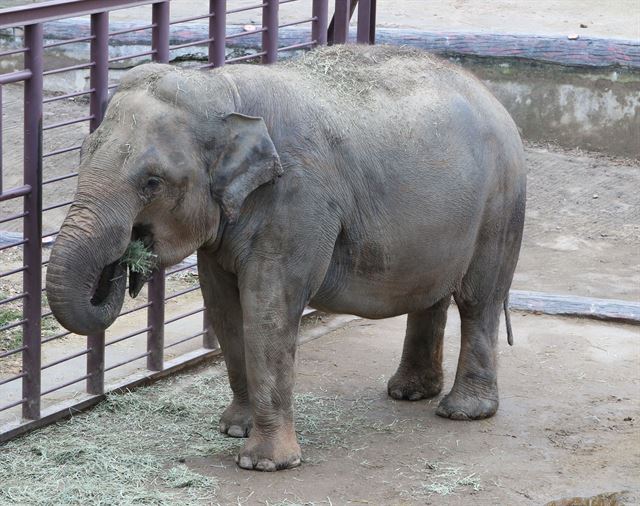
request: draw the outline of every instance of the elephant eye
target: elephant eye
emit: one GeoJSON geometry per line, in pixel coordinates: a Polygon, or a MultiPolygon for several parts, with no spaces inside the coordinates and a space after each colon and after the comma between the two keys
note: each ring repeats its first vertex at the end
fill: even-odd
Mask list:
{"type": "Polygon", "coordinates": [[[145,185],[145,189],[149,191],[153,191],[157,189],[158,189],[162,182],[160,178],[153,176],[148,178],[145,185]]]}

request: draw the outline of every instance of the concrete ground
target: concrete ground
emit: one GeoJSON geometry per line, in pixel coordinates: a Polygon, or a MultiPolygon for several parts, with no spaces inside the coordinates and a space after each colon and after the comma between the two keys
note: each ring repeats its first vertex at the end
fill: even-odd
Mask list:
{"type": "MultiPolygon", "coordinates": [[[[640,486],[636,473],[640,465],[639,429],[640,403],[638,399],[640,347],[638,327],[514,313],[515,347],[507,346],[503,327],[499,338],[501,406],[492,419],[469,422],[450,421],[434,415],[439,398],[414,402],[391,400],[386,393],[386,381],[398,365],[406,320],[402,317],[379,321],[353,320],[348,325],[299,347],[297,362],[297,426],[305,460],[300,468],[276,473],[261,473],[237,469],[233,458],[242,442],[217,433],[217,421],[229,398],[223,365],[216,364],[161,382],[143,392],[114,398],[91,412],[9,444],[0,453],[0,504],[62,504],[92,503],[100,499],[103,504],[276,505],[461,505],[541,505],[556,499],[627,491],[626,499],[615,503],[570,502],[563,505],[610,504],[639,504],[640,486]]],[[[452,386],[459,347],[459,319],[452,308],[444,339],[445,394],[452,386]]],[[[302,330],[307,336],[316,326],[302,330]]]]}
{"type": "MultiPolygon", "coordinates": [[[[287,499],[297,504],[452,504],[541,504],[554,499],[627,490],[640,494],[637,470],[640,463],[640,403],[638,398],[640,345],[638,328],[519,314],[514,315],[515,347],[508,347],[503,328],[499,339],[501,406],[495,418],[473,422],[456,422],[434,416],[439,398],[415,402],[395,401],[386,396],[386,382],[399,362],[405,326],[405,317],[379,321],[359,320],[299,348],[297,390],[336,398],[337,404],[345,408],[359,400],[367,405],[364,424],[340,435],[341,443],[327,450],[302,448],[308,462],[299,469],[275,475],[248,473],[236,468],[229,454],[187,461],[195,470],[216,476],[222,485],[217,498],[222,505],[247,496],[247,505],[287,499]],[[434,484],[451,482],[439,468],[459,468],[458,478],[471,477],[469,486],[459,484],[445,496],[434,484]]],[[[459,321],[455,310],[451,309],[445,340],[445,393],[452,387],[459,347],[459,321]]]]}
{"type": "MultiPolygon", "coordinates": [[[[616,0],[605,2],[598,0],[541,0],[534,2],[526,0],[493,0],[489,2],[478,0],[378,0],[377,15],[378,25],[384,27],[411,28],[432,31],[454,31],[554,35],[566,35],[575,34],[611,38],[636,39],[640,38],[640,13],[636,0],[616,0]]],[[[176,19],[188,17],[205,12],[208,4],[208,0],[172,0],[171,5],[172,17],[176,19]]],[[[281,6],[281,21],[286,22],[302,19],[310,15],[311,0],[301,0],[281,6]]],[[[139,7],[115,11],[111,15],[112,19],[122,21],[144,20],[149,18],[149,7],[139,7]]],[[[260,24],[260,9],[228,16],[228,22],[241,24],[250,23],[260,24]]],[[[259,4],[257,0],[228,0],[228,10],[259,4]]],[[[0,0],[0,8],[35,3],[27,0],[0,0]]]]}

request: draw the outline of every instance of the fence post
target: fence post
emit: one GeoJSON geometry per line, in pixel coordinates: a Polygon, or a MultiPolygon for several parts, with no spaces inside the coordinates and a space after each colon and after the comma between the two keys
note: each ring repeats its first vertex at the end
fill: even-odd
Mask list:
{"type": "Polygon", "coordinates": [[[209,38],[215,39],[209,43],[208,61],[215,67],[219,67],[224,65],[226,57],[225,49],[226,45],[225,36],[226,38],[226,0],[210,0],[209,12],[215,14],[209,18],[209,38]]]}
{"type": "Polygon", "coordinates": [[[376,0],[359,0],[358,7],[357,34],[357,42],[364,44],[375,44],[375,22],[376,0]]]}
{"type": "MultiPolygon", "coordinates": [[[[108,11],[91,15],[91,32],[92,36],[90,53],[93,64],[90,73],[90,86],[93,90],[90,99],[90,113],[93,117],[90,122],[90,131],[94,131],[102,121],[108,97],[109,54],[108,50],[109,34],[109,16],[108,11]]],[[[104,394],[104,369],[105,351],[104,346],[105,332],[87,336],[87,347],[89,351],[87,355],[87,375],[86,386],[88,394],[99,395],[104,394]]]]}
{"type": "MultiPolygon", "coordinates": [[[[147,314],[147,325],[149,329],[147,333],[147,369],[155,371],[163,370],[164,360],[164,327],[165,313],[164,309],[165,297],[165,272],[163,268],[154,272],[148,283],[148,300],[150,304],[147,314]]],[[[170,1],[152,4],[152,21],[155,26],[152,30],[152,39],[153,61],[160,63],[168,63],[169,57],[170,1]]]]}
{"type": "Polygon", "coordinates": [[[316,40],[316,45],[325,45],[327,42],[328,18],[328,0],[313,0],[312,11],[312,15],[315,19],[312,23],[312,40],[316,40]]]}
{"type": "Polygon", "coordinates": [[[23,317],[26,321],[23,326],[23,343],[26,348],[22,354],[24,376],[22,383],[22,394],[25,401],[22,407],[22,414],[25,419],[40,419],[41,369],[41,331],[42,259],[41,243],[42,229],[42,199],[41,194],[42,172],[43,50],[43,28],[41,23],[25,26],[25,45],[28,49],[25,53],[24,66],[31,71],[31,76],[25,81],[24,90],[24,184],[30,186],[31,190],[24,198],[24,210],[26,214],[23,221],[23,234],[26,241],[23,250],[23,264],[26,268],[23,274],[23,289],[27,294],[23,306],[23,317]]]}
{"type": "Polygon", "coordinates": [[[329,28],[329,32],[333,27],[333,37],[329,38],[329,44],[338,43],[347,43],[349,35],[349,26],[351,14],[351,10],[352,0],[335,0],[335,9],[332,24],[333,26],[329,28]]]}
{"type": "Polygon", "coordinates": [[[262,10],[262,27],[267,29],[262,32],[262,51],[267,53],[262,56],[262,63],[273,63],[277,61],[278,53],[278,29],[279,21],[278,17],[279,5],[279,0],[265,0],[265,4],[262,10]]]}

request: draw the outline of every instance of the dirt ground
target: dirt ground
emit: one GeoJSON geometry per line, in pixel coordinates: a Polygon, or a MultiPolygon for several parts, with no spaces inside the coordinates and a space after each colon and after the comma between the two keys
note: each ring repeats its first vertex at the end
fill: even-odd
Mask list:
{"type": "MultiPolygon", "coordinates": [[[[640,14],[635,0],[617,0],[610,2],[598,0],[539,0],[535,2],[524,0],[493,0],[489,2],[477,0],[377,0],[377,19],[379,27],[410,28],[433,31],[458,31],[563,35],[574,34],[612,38],[637,39],[640,35],[640,14]]],[[[206,11],[206,0],[171,0],[171,11],[174,18],[185,18],[206,11]]],[[[311,13],[311,0],[302,0],[280,6],[280,19],[285,22],[303,19],[311,13]]],[[[114,11],[111,15],[112,19],[122,21],[149,19],[148,6],[114,11]]],[[[227,16],[230,23],[260,23],[260,9],[227,16]]],[[[254,0],[228,0],[228,8],[232,9],[259,4],[254,0]]],[[[0,0],[0,8],[35,3],[28,0],[0,0]]]]}
{"type": "MultiPolygon", "coordinates": [[[[391,400],[386,394],[386,382],[400,358],[405,321],[404,317],[378,321],[354,320],[342,328],[300,346],[297,359],[297,426],[305,460],[300,468],[274,474],[238,470],[233,459],[241,441],[217,434],[217,420],[229,398],[223,366],[217,364],[159,383],[142,392],[118,396],[86,414],[8,444],[0,453],[0,504],[62,504],[87,504],[91,501],[124,504],[148,502],[156,504],[329,505],[364,504],[377,505],[542,504],[555,499],[627,491],[626,500],[614,504],[639,504],[640,488],[637,472],[640,465],[640,403],[638,399],[640,346],[638,328],[517,313],[513,317],[516,345],[508,348],[503,328],[500,337],[500,373],[501,406],[496,416],[485,421],[463,422],[441,419],[434,414],[439,398],[414,402],[391,400]]],[[[452,308],[445,338],[445,392],[452,386],[459,347],[459,319],[452,308]]]]}
{"type": "MultiPolygon", "coordinates": [[[[235,468],[230,457],[186,461],[197,470],[214,474],[221,481],[220,502],[226,504],[250,496],[246,504],[262,504],[287,498],[294,503],[357,504],[541,504],[560,497],[585,496],[624,490],[640,493],[637,471],[640,464],[639,400],[637,393],[640,382],[637,365],[640,358],[639,332],[636,328],[521,314],[514,317],[515,347],[507,347],[504,334],[500,340],[500,371],[501,407],[495,418],[476,422],[455,422],[434,416],[438,399],[414,402],[393,401],[386,394],[386,382],[400,359],[405,317],[373,322],[362,319],[300,348],[298,364],[298,390],[332,397],[348,411],[350,403],[366,403],[363,427],[353,427],[338,445],[326,451],[306,451],[309,462],[300,469],[278,475],[246,473],[235,468]],[[459,469],[456,478],[469,478],[470,485],[454,486],[450,494],[441,494],[452,481],[445,469],[459,469]],[[372,421],[381,424],[372,430],[372,421]]],[[[445,392],[452,386],[459,346],[459,323],[455,310],[451,310],[445,343],[445,392]]]]}

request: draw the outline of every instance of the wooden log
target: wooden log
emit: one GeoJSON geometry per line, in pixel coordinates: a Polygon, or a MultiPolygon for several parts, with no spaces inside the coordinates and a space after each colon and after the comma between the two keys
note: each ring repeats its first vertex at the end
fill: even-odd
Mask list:
{"type": "MultiPolygon", "coordinates": [[[[561,36],[451,32],[435,32],[407,29],[381,28],[376,31],[376,43],[410,46],[449,56],[505,57],[554,63],[572,66],[599,67],[620,66],[630,68],[640,68],[640,42],[632,40],[599,38],[582,36],[574,40],[561,36]]],[[[75,18],[47,23],[45,38],[49,40],[65,40],[90,35],[89,20],[75,18]]],[[[175,45],[208,38],[208,28],[206,24],[191,23],[172,25],[170,43],[175,45]]],[[[311,41],[310,27],[296,26],[279,29],[281,47],[311,41]]],[[[111,45],[150,45],[149,30],[119,35],[111,39],[111,45]]],[[[246,36],[234,38],[227,41],[227,46],[250,49],[258,49],[261,43],[261,33],[247,32],[246,36]]],[[[20,36],[20,29],[2,29],[0,34],[5,46],[10,45],[13,38],[20,36]]],[[[110,24],[111,31],[123,30],[145,24],[141,22],[118,22],[110,24]]],[[[227,29],[227,36],[243,33],[242,25],[229,25],[227,29]]],[[[193,48],[194,53],[198,52],[198,48],[193,48]]],[[[355,34],[355,27],[350,30],[355,34]]]]}
{"type": "Polygon", "coordinates": [[[551,315],[557,315],[588,318],[623,323],[640,324],[640,303],[613,299],[604,299],[566,295],[561,295],[537,292],[514,290],[510,291],[509,308],[515,310],[551,315]]]}

